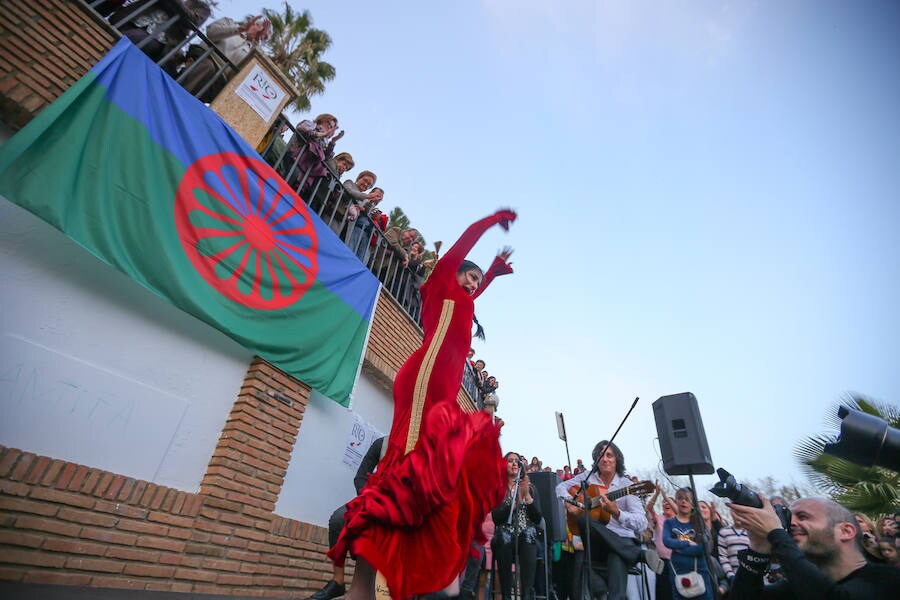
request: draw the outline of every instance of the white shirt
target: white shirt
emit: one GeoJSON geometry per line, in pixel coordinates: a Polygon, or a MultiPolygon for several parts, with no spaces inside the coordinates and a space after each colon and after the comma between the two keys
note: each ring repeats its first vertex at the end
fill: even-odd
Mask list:
{"type": "MultiPolygon", "coordinates": [[[[628,495],[615,500],[621,514],[617,517],[611,516],[607,528],[621,537],[639,539],[640,534],[647,526],[647,522],[644,508],[638,496],[634,495],[628,495]]],[[[559,483],[555,489],[557,497],[565,499],[572,497],[568,490],[574,486],[580,486],[581,482],[588,476],[589,471],[584,471],[570,479],[559,483]]],[[[607,491],[611,492],[634,484],[631,480],[623,476],[615,474],[607,491]]],[[[605,485],[596,472],[588,480],[588,484],[605,485]]]]}

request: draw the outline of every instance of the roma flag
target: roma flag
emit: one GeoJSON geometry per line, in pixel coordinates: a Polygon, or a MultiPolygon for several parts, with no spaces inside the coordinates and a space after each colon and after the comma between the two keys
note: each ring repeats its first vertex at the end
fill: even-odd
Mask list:
{"type": "Polygon", "coordinates": [[[0,193],[63,232],[101,260],[124,272],[143,286],[233,338],[237,342],[345,406],[357,377],[380,283],[260,156],[216,114],[190,95],[124,38],[89,72],[0,149],[0,193]]]}

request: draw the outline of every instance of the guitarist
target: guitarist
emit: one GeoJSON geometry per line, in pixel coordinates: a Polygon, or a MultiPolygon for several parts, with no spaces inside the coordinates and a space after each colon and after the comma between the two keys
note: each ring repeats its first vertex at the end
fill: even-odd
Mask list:
{"type": "MultiPolygon", "coordinates": [[[[641,558],[653,568],[655,562],[660,562],[658,556],[644,556],[639,543],[639,537],[647,525],[644,507],[637,496],[627,495],[612,502],[601,489],[594,500],[610,517],[606,525],[592,519],[590,523],[590,548],[593,561],[606,565],[606,584],[609,600],[626,600],[627,572],[641,558]]],[[[571,500],[570,488],[577,487],[587,478],[587,484],[600,485],[609,493],[633,484],[624,474],[625,469],[623,453],[615,444],[602,441],[595,446],[592,456],[597,472],[585,471],[557,485],[556,493],[559,498],[571,500]],[[607,450],[599,456],[605,446],[607,450]]],[[[581,600],[581,595],[586,594],[587,586],[582,582],[584,551],[575,552],[574,579],[575,600],[581,600]]],[[[584,539],[584,510],[568,502],[566,511],[577,519],[580,535],[584,539]]]]}

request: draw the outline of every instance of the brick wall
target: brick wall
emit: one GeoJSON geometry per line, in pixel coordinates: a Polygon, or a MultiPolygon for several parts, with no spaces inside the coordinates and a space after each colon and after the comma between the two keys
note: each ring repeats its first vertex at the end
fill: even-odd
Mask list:
{"type": "Polygon", "coordinates": [[[258,358],[251,365],[197,494],[188,493],[96,469],[0,446],[0,579],[29,582],[275,597],[306,597],[330,578],[330,565],[324,560],[328,532],[323,528],[281,517],[272,512],[285,475],[309,396],[310,389],[258,358]]]}
{"type": "Polygon", "coordinates": [[[0,2],[0,120],[15,128],[20,128],[87,72],[117,42],[118,34],[102,20],[96,19],[93,13],[74,2],[63,0],[18,0],[0,2]]]}

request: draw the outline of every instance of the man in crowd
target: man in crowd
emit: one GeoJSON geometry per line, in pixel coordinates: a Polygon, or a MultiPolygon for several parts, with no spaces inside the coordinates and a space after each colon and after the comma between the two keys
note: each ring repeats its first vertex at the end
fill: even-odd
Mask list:
{"type": "MultiPolygon", "coordinates": [[[[372,171],[364,170],[357,175],[355,180],[347,178],[342,185],[344,192],[343,202],[338,206],[334,216],[334,220],[330,222],[330,226],[337,235],[341,236],[348,222],[351,229],[355,226],[353,222],[358,216],[362,205],[371,200],[374,195],[368,190],[377,182],[377,177],[372,171]],[[343,204],[348,201],[349,196],[349,204],[343,204]]],[[[323,218],[327,219],[330,215],[323,213],[323,218]]]]}
{"type": "MultiPolygon", "coordinates": [[[[610,501],[604,493],[597,496],[601,507],[610,515],[609,523],[604,525],[594,520],[590,521],[590,547],[593,561],[599,559],[606,564],[606,585],[609,600],[625,600],[627,589],[627,572],[642,556],[639,537],[647,526],[644,508],[637,496],[627,495],[615,501],[610,501]]],[[[631,485],[632,481],[624,475],[625,467],[623,454],[615,444],[603,440],[594,447],[592,457],[598,468],[596,473],[585,472],[557,485],[555,494],[562,499],[570,498],[569,489],[587,479],[587,483],[604,486],[610,492],[631,485]]],[[[581,598],[585,586],[582,580],[582,568],[585,552],[576,552],[574,568],[575,579],[574,584],[575,598],[581,598]]],[[[651,553],[643,558],[654,571],[661,571],[663,564],[655,552],[651,553]]],[[[580,528],[584,528],[584,511],[571,504],[566,504],[567,511],[578,519],[580,528]]],[[[604,590],[597,590],[591,577],[591,591],[595,594],[604,590]]]]}
{"type": "Polygon", "coordinates": [[[495,376],[489,376],[482,386],[482,393],[486,395],[494,393],[499,387],[499,383],[495,376]]]}
{"type": "Polygon", "coordinates": [[[807,599],[886,600],[895,598],[900,586],[900,570],[884,565],[868,563],[863,553],[859,527],[851,512],[831,499],[807,498],[798,500],[791,505],[791,523],[789,532],[784,529],[769,500],[761,496],[762,509],[730,504],[736,527],[746,528],[750,538],[750,548],[739,553],[739,567],[733,583],[731,596],[734,600],[761,599],[772,600],[807,599]],[[764,589],[763,576],[771,559],[778,559],[786,579],[764,589]]]}
{"type": "Polygon", "coordinates": [[[368,200],[351,207],[348,217],[349,220],[355,220],[351,230],[347,244],[350,249],[356,254],[360,261],[366,264],[370,251],[370,241],[375,226],[373,212],[384,197],[384,191],[378,187],[374,187],[368,194],[368,200]]]}
{"type": "Polygon", "coordinates": [[[479,387],[484,384],[484,368],[487,366],[484,360],[479,359],[475,361],[474,367],[473,367],[477,378],[479,387]]]}
{"type": "MultiPolygon", "coordinates": [[[[353,479],[354,486],[358,495],[366,484],[369,475],[374,472],[383,455],[385,437],[381,437],[374,441],[364,456],[353,479]]],[[[321,589],[311,596],[309,600],[331,600],[344,595],[346,590],[344,568],[332,566],[333,572],[332,579],[321,589]]],[[[344,525],[344,516],[347,510],[346,505],[342,505],[334,511],[329,519],[328,527],[329,531],[329,546],[333,546],[337,540],[344,525]]]]}
{"type": "Polygon", "coordinates": [[[409,253],[413,243],[419,239],[420,235],[419,230],[412,228],[402,230],[398,227],[391,227],[385,233],[385,239],[401,262],[405,268],[409,262],[409,253]]]}

